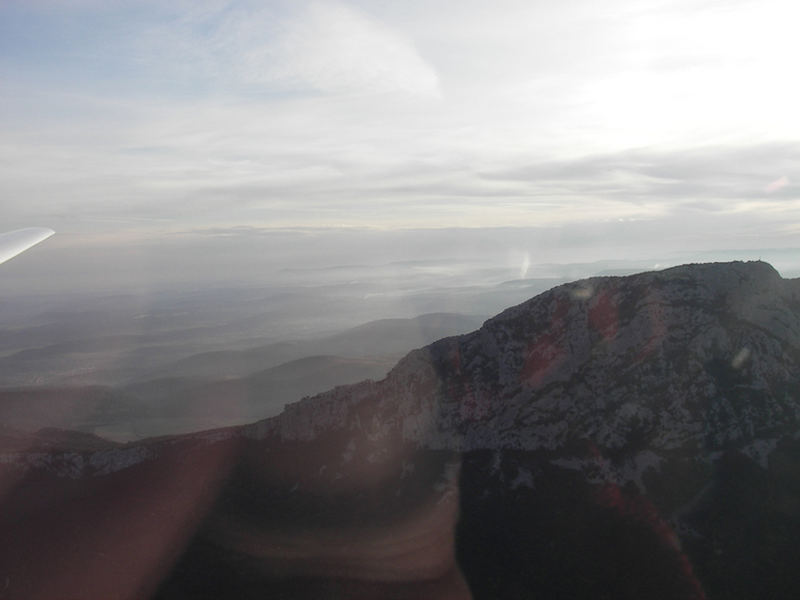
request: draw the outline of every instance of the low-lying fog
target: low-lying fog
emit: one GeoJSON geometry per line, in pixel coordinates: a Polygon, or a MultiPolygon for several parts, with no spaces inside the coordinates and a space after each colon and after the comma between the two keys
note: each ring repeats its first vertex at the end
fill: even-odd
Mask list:
{"type": "Polygon", "coordinates": [[[0,305],[0,421],[7,427],[28,430],[50,427],[74,428],[121,440],[242,423],[277,414],[285,404],[338,385],[369,378],[380,379],[406,352],[442,337],[473,331],[487,318],[562,282],[600,274],[625,274],[699,260],[764,259],[788,276],[798,275],[797,252],[789,250],[755,250],[625,258],[623,249],[609,249],[610,260],[596,260],[576,247],[557,256],[543,250],[543,232],[511,229],[385,232],[362,230],[315,231],[219,230],[213,235],[177,235],[115,244],[65,242],[38,247],[3,266],[0,305]]]}

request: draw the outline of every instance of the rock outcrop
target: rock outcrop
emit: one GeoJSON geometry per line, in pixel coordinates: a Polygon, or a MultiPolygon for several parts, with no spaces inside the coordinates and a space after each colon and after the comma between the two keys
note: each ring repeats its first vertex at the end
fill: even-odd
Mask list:
{"type": "MultiPolygon", "coordinates": [[[[765,262],[691,265],[626,277],[600,277],[560,286],[498,315],[470,334],[444,339],[404,357],[384,380],[341,387],[288,406],[281,415],[247,426],[125,445],[67,447],[69,437],[60,436],[58,446],[25,446],[19,440],[0,456],[0,528],[6,536],[40,532],[24,544],[33,555],[38,544],[66,548],[69,534],[85,556],[81,568],[102,569],[111,561],[117,569],[132,557],[103,535],[77,499],[87,496],[109,522],[117,511],[142,531],[155,526],[159,567],[123,579],[127,588],[94,586],[78,578],[60,580],[69,597],[263,597],[266,590],[280,597],[485,597],[746,598],[766,589],[770,598],[795,597],[800,591],[792,566],[800,556],[800,383],[800,280],[785,280],[765,262]],[[142,491],[151,521],[137,511],[135,498],[121,497],[116,490],[161,485],[167,496],[142,491]],[[180,493],[168,481],[171,468],[183,472],[185,515],[171,498],[180,493]],[[53,544],[40,525],[44,513],[56,531],[53,544]],[[48,494],[53,502],[25,503],[37,494],[48,494]],[[51,517],[59,509],[69,525],[51,517]],[[167,514],[173,529],[161,527],[167,514]]],[[[10,572],[9,597],[47,597],[31,574],[37,570],[6,552],[0,559],[0,576],[10,572]]]]}

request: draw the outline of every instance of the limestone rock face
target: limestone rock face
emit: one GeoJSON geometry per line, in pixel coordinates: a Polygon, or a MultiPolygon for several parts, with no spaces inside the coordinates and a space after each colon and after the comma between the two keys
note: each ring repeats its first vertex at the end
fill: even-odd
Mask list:
{"type": "Polygon", "coordinates": [[[76,548],[44,584],[18,552],[0,556],[0,573],[16,573],[14,593],[34,598],[59,590],[71,597],[264,597],[265,590],[281,597],[376,597],[516,598],[530,594],[541,597],[688,598],[798,597],[800,588],[792,576],[800,554],[800,355],[800,280],[785,280],[765,262],[690,265],[625,277],[598,277],[556,287],[494,317],[473,333],[444,339],[406,355],[382,381],[343,386],[287,406],[282,415],[245,426],[121,445],[51,433],[30,438],[10,432],[0,456],[0,534],[26,538],[21,547],[35,557],[39,547],[76,548]],[[153,548],[149,563],[114,544],[122,534],[153,548]],[[93,587],[74,573],[100,572],[111,567],[124,574],[93,587]]]}
{"type": "Polygon", "coordinates": [[[289,406],[281,416],[251,427],[251,434],[291,440],[311,440],[324,431],[372,427],[374,436],[395,433],[424,447],[465,450],[494,449],[552,450],[588,440],[602,448],[618,450],[634,444],[656,453],[685,449],[710,454],[733,444],[744,446],[779,429],[796,425],[800,409],[800,281],[783,280],[769,264],[757,262],[691,265],[626,277],[595,278],[560,286],[495,316],[474,333],[442,340],[406,356],[382,382],[339,388],[289,406]]]}

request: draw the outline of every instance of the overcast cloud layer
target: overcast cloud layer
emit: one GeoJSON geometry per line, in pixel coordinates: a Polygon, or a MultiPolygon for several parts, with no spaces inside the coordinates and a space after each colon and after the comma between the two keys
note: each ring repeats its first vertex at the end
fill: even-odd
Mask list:
{"type": "Polygon", "coordinates": [[[35,225],[59,230],[51,249],[90,243],[127,244],[153,236],[271,231],[282,228],[556,227],[560,231],[591,231],[591,224],[629,223],[620,234],[633,250],[657,229],[665,248],[685,249],[687,220],[703,247],[792,246],[800,232],[800,85],[795,75],[800,39],[795,30],[800,11],[793,0],[729,1],[492,1],[208,1],[162,2],[11,0],[0,4],[0,198],[5,229],[35,225]]]}

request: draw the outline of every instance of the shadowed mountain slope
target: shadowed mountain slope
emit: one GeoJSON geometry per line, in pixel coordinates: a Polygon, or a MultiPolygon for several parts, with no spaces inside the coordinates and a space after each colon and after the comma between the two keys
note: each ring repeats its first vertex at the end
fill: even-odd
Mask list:
{"type": "Polygon", "coordinates": [[[343,386],[290,405],[281,415],[247,426],[96,450],[3,453],[0,531],[8,538],[25,542],[0,554],[2,572],[13,574],[13,593],[36,599],[54,588],[80,597],[307,598],[682,598],[797,598],[800,586],[795,574],[800,546],[800,281],[782,279],[768,264],[758,262],[686,266],[626,277],[600,277],[560,286],[499,314],[476,332],[442,340],[408,354],[382,381],[343,386]],[[36,579],[37,550],[49,549],[49,579],[36,579]],[[92,579],[79,573],[122,572],[126,577],[92,579]]]}

